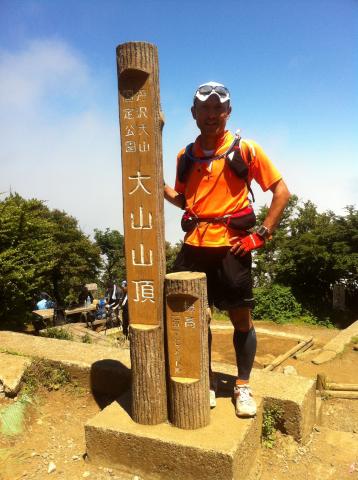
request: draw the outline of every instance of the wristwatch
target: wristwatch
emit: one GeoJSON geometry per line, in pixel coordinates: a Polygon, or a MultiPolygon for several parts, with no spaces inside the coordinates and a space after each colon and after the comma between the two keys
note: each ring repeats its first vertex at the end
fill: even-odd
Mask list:
{"type": "Polygon", "coordinates": [[[269,238],[270,236],[270,235],[269,231],[267,227],[263,225],[261,225],[256,231],[256,232],[259,236],[265,240],[269,238]]]}

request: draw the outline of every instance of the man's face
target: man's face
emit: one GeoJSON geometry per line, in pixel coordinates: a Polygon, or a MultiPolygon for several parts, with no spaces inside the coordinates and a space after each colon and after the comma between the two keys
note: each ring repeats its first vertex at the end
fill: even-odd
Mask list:
{"type": "Polygon", "coordinates": [[[196,99],[195,104],[191,109],[193,117],[196,121],[197,125],[200,130],[202,135],[213,136],[219,137],[224,133],[227,121],[231,112],[231,108],[229,102],[221,103],[217,95],[213,94],[204,103],[196,99]]]}

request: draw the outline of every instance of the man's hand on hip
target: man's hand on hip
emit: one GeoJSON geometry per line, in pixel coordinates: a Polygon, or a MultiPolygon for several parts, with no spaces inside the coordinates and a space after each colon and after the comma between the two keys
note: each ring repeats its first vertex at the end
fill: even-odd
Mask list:
{"type": "Polygon", "coordinates": [[[263,247],[265,243],[264,239],[256,233],[251,234],[244,237],[233,237],[230,242],[234,242],[232,247],[230,251],[234,254],[237,255],[243,256],[253,250],[258,249],[263,247]]]}

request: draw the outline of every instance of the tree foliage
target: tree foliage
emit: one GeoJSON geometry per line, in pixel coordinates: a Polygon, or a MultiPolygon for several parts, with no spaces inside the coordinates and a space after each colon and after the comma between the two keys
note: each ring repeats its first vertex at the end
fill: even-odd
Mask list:
{"type": "Polygon", "coordinates": [[[175,244],[176,245],[171,245],[170,242],[166,242],[166,247],[165,251],[166,255],[166,273],[172,273],[175,260],[184,242],[180,241],[175,244]]]}
{"type": "Polygon", "coordinates": [[[95,234],[94,236],[96,243],[100,249],[103,261],[103,268],[101,278],[102,283],[105,287],[110,282],[116,279],[118,280],[122,280],[126,278],[125,258],[124,247],[124,236],[119,231],[107,229],[103,231],[95,229],[95,234]]]}
{"type": "MultiPolygon", "coordinates": [[[[337,215],[330,211],[319,213],[315,205],[309,201],[302,203],[294,196],[290,202],[279,227],[266,247],[255,255],[255,266],[254,273],[257,286],[276,283],[290,287],[295,296],[303,306],[315,314],[319,314],[331,309],[332,303],[332,288],[335,283],[344,284],[350,297],[356,296],[358,289],[358,211],[352,206],[346,207],[346,215],[337,215]]],[[[266,208],[259,212],[259,222],[265,217],[266,208]]]]}
{"type": "Polygon", "coordinates": [[[81,284],[95,280],[100,263],[100,251],[79,228],[76,219],[58,210],[51,210],[41,201],[36,199],[26,200],[17,194],[12,194],[0,202],[0,320],[2,325],[6,321],[23,320],[32,309],[34,305],[34,299],[40,291],[47,291],[61,306],[71,299],[81,284]]]}
{"type": "Polygon", "coordinates": [[[285,323],[301,317],[304,313],[302,306],[296,299],[292,293],[290,287],[284,286],[277,284],[273,284],[255,288],[255,307],[253,311],[253,318],[262,320],[265,319],[271,320],[277,323],[285,323]]]}

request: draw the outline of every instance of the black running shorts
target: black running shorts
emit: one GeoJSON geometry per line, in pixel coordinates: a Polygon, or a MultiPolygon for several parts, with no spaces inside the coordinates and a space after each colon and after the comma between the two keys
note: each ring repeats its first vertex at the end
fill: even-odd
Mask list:
{"type": "Polygon", "coordinates": [[[251,253],[242,256],[237,256],[230,252],[230,247],[199,247],[183,244],[182,248],[178,254],[174,264],[174,271],[193,271],[206,273],[207,279],[208,301],[210,306],[214,305],[221,310],[228,310],[243,307],[253,308],[254,304],[252,288],[252,283],[251,268],[252,260],[251,253]]]}

